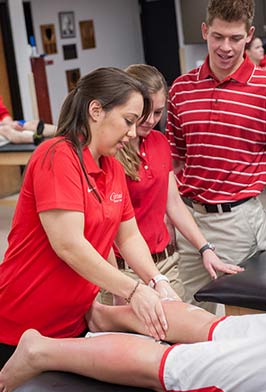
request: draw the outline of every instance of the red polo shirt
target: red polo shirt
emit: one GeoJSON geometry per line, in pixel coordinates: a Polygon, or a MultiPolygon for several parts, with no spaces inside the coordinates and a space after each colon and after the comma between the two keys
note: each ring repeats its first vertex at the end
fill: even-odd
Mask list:
{"type": "MultiPolygon", "coordinates": [[[[88,148],[83,151],[84,164],[92,186],[96,187],[102,199],[102,204],[98,201],[88,185],[76,154],[68,143],[61,142],[53,146],[56,139],[54,138],[39,145],[34,153],[27,168],[9,237],[9,247],[0,268],[0,342],[16,345],[23,331],[29,328],[35,328],[45,335],[52,337],[65,337],[78,336],[86,327],[84,316],[94,299],[99,288],[79,275],[55,254],[41,224],[38,213],[42,211],[57,209],[79,211],[85,214],[84,234],[87,239],[105,259],[108,255],[121,221],[131,219],[134,215],[128,192],[123,168],[117,160],[111,157],[102,157],[101,162],[101,170],[96,164],[88,148]]],[[[62,237],[64,232],[62,227],[62,237]]]]}
{"type": "Polygon", "coordinates": [[[166,134],[171,144],[172,155],[175,160],[181,160],[186,162],[184,169],[177,175],[177,181],[181,195],[207,203],[222,203],[228,201],[234,201],[260,194],[266,183],[266,71],[255,66],[246,56],[237,71],[222,81],[218,81],[210,70],[208,57],[201,67],[181,76],[175,80],[169,94],[168,117],[166,134]]]}
{"type": "Polygon", "coordinates": [[[173,170],[170,150],[168,141],[164,135],[158,131],[154,130],[149,134],[147,138],[142,139],[140,146],[140,155],[141,163],[139,171],[140,181],[131,180],[127,175],[127,182],[130,195],[139,229],[148,245],[151,253],[156,253],[164,250],[170,240],[168,231],[164,221],[164,217],[166,209],[168,190],[169,172],[173,170]]]}
{"type": "Polygon", "coordinates": [[[2,121],[6,116],[10,116],[9,112],[8,111],[8,110],[3,103],[2,97],[0,95],[0,121],[2,121]]]}

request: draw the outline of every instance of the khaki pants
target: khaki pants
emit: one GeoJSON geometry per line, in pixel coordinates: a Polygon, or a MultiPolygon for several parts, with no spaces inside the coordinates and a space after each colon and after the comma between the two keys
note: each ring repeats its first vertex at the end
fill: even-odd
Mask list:
{"type": "MultiPolygon", "coordinates": [[[[204,235],[207,241],[214,243],[216,247],[216,253],[222,261],[235,264],[239,264],[259,251],[266,250],[266,212],[258,198],[253,198],[248,201],[238,206],[232,208],[232,212],[222,213],[212,213],[202,214],[188,207],[190,211],[204,235]]],[[[194,293],[209,282],[211,278],[203,265],[201,256],[195,248],[182,237],[180,233],[177,233],[177,243],[180,255],[179,268],[180,276],[185,288],[185,302],[196,304],[214,313],[216,310],[216,304],[212,303],[199,303],[195,301],[193,297],[194,293]]]]}
{"type": "MultiPolygon", "coordinates": [[[[156,265],[161,274],[163,274],[167,276],[170,282],[171,287],[175,290],[178,295],[182,298],[184,297],[184,290],[183,285],[179,276],[179,266],[178,268],[179,260],[179,253],[175,252],[173,255],[157,263],[156,265]]],[[[112,294],[104,290],[101,290],[97,298],[99,302],[108,305],[113,305],[113,298],[112,294]]],[[[142,280],[135,273],[131,268],[126,268],[125,270],[121,270],[121,272],[135,280],[142,280]]]]}

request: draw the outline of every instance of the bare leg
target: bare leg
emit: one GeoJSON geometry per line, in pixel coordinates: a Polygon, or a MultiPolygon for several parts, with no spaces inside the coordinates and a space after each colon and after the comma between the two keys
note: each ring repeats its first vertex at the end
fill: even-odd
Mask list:
{"type": "Polygon", "coordinates": [[[161,360],[163,354],[167,348],[153,341],[140,338],[135,336],[123,335],[107,335],[90,338],[54,339],[44,337],[34,330],[29,330],[24,333],[14,354],[6,364],[0,373],[0,392],[10,392],[29,379],[44,371],[52,370],[72,372],[107,382],[140,387],[149,388],[159,391],[163,391],[158,377],[158,373],[161,360]]]}
{"type": "MultiPolygon", "coordinates": [[[[164,301],[163,305],[168,324],[168,329],[165,340],[171,343],[192,343],[207,340],[209,332],[211,325],[220,318],[200,308],[198,308],[192,305],[177,301],[164,301]]],[[[86,316],[89,328],[92,332],[101,331],[119,331],[126,332],[130,331],[148,335],[148,332],[142,322],[135,315],[130,306],[107,306],[95,302],[86,316]]]]}
{"type": "MultiPolygon", "coordinates": [[[[9,125],[1,125],[0,128],[0,135],[4,136],[7,139],[12,143],[16,144],[27,143],[33,143],[33,135],[37,128],[39,121],[35,120],[32,120],[25,123],[22,129],[23,130],[17,130],[12,127],[9,125]]],[[[52,124],[45,124],[43,134],[45,137],[49,137],[54,136],[56,130],[56,126],[52,124]]]]}
{"type": "Polygon", "coordinates": [[[4,136],[7,139],[12,143],[16,144],[27,143],[32,143],[33,141],[33,132],[31,131],[23,131],[16,130],[10,126],[8,125],[4,125],[0,126],[0,135],[4,136]]]}

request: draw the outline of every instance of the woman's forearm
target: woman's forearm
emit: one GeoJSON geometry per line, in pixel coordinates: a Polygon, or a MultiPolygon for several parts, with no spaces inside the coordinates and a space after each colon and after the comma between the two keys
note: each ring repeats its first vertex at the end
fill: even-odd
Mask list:
{"type": "Polygon", "coordinates": [[[170,172],[169,176],[168,195],[166,210],[168,216],[178,231],[192,244],[199,250],[207,241],[202,233],[199,228],[191,214],[181,198],[179,193],[177,187],[173,172],[170,172]]]}
{"type": "Polygon", "coordinates": [[[128,230],[129,234],[124,239],[124,235],[120,233],[116,239],[116,243],[122,256],[126,261],[128,265],[132,268],[137,275],[141,277],[143,281],[147,284],[155,275],[160,274],[151,256],[151,254],[147,244],[139,231],[136,225],[136,230],[133,234],[131,231],[131,228],[126,226],[135,225],[135,222],[128,222],[130,221],[121,223],[123,232],[128,230]]]}

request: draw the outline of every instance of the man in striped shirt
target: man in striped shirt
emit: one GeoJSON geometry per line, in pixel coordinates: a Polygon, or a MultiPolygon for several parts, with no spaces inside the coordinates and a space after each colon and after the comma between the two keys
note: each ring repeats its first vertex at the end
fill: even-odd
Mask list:
{"type": "MultiPolygon", "coordinates": [[[[209,0],[206,22],[202,23],[202,34],[208,45],[208,55],[202,66],[177,78],[170,89],[166,135],[168,136],[176,169],[177,185],[184,200],[207,239],[216,244],[216,253],[223,261],[238,264],[258,251],[266,249],[266,213],[257,197],[262,191],[266,182],[266,71],[255,66],[245,55],[245,46],[252,38],[254,31],[252,24],[254,13],[254,0],[209,0]]],[[[194,293],[211,279],[205,268],[209,265],[202,263],[201,254],[197,252],[178,234],[178,244],[180,251],[180,272],[186,291],[185,301],[192,302],[194,293]]],[[[213,246],[209,242],[201,252],[208,252],[211,259],[213,246]]],[[[215,312],[215,304],[201,304],[207,309],[215,312]]]]}

